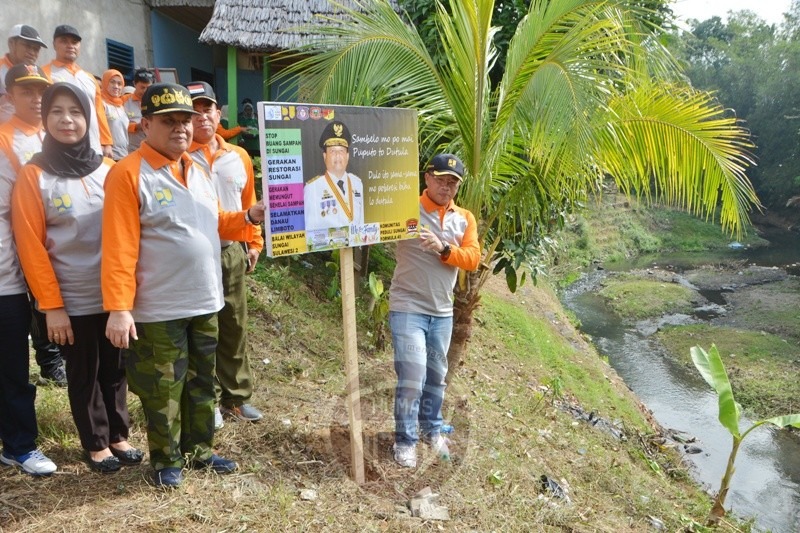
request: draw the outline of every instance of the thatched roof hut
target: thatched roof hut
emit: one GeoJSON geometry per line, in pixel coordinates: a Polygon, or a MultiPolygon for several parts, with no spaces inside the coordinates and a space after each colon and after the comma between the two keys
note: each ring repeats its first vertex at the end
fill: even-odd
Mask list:
{"type": "Polygon", "coordinates": [[[212,14],[214,5],[214,0],[146,0],[147,4],[156,11],[165,15],[170,18],[183,24],[200,33],[208,22],[212,14]]]}
{"type": "MultiPolygon", "coordinates": [[[[315,15],[330,16],[339,13],[336,6],[325,0],[216,0],[211,19],[201,34],[199,40],[204,43],[231,46],[245,51],[268,53],[297,47],[307,42],[309,33],[299,32],[299,28],[315,22],[315,15]]],[[[351,7],[356,5],[350,0],[338,0],[344,5],[351,7]]],[[[390,0],[392,4],[396,4],[395,0],[390,0]]]]}

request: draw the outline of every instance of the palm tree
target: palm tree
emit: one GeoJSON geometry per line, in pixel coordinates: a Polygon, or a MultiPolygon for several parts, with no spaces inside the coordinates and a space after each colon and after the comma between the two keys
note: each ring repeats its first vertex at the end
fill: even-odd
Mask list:
{"type": "Polygon", "coordinates": [[[719,220],[724,230],[739,233],[748,223],[748,211],[758,201],[744,171],[750,163],[748,133],[707,93],[692,90],[669,53],[659,43],[646,22],[648,13],[629,0],[533,0],[510,42],[501,81],[493,88],[489,78],[497,57],[492,38],[498,29],[491,26],[495,0],[450,0],[447,6],[437,2],[438,49],[446,52],[435,62],[418,33],[384,0],[357,0],[361,10],[344,9],[346,20],[314,30],[319,38],[291,55],[297,61],[289,72],[300,77],[301,91],[312,101],[340,104],[407,107],[419,110],[420,153],[427,157],[438,150],[460,154],[468,172],[457,201],[476,215],[484,257],[480,271],[460,276],[456,292],[453,340],[448,356],[453,370],[463,358],[481,288],[493,270],[489,266],[506,241],[531,242],[552,231],[553,220],[612,178],[622,191],[683,208],[703,217],[719,220]]]}

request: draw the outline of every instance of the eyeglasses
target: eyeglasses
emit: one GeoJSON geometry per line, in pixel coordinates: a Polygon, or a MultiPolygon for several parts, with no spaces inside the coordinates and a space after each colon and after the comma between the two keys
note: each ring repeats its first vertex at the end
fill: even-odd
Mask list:
{"type": "Polygon", "coordinates": [[[453,178],[449,178],[441,176],[432,175],[437,184],[441,187],[455,188],[460,184],[460,180],[453,178]]]}

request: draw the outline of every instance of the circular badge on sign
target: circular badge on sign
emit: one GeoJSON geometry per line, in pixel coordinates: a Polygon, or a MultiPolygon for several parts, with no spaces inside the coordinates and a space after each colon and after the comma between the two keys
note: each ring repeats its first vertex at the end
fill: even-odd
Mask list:
{"type": "Polygon", "coordinates": [[[319,120],[322,116],[322,112],[321,108],[317,107],[311,107],[309,111],[309,115],[311,119],[315,120],[319,120]]]}

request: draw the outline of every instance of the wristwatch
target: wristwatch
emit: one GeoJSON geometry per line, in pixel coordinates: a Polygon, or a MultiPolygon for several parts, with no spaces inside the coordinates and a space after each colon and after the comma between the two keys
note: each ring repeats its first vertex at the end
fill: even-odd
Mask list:
{"type": "Polygon", "coordinates": [[[246,222],[252,225],[259,225],[259,223],[255,221],[250,217],[249,208],[246,210],[245,211],[245,218],[246,222]]]}
{"type": "Polygon", "coordinates": [[[443,248],[439,253],[439,254],[442,258],[446,258],[450,253],[451,252],[451,248],[450,244],[445,242],[444,244],[443,242],[443,248]]]}

